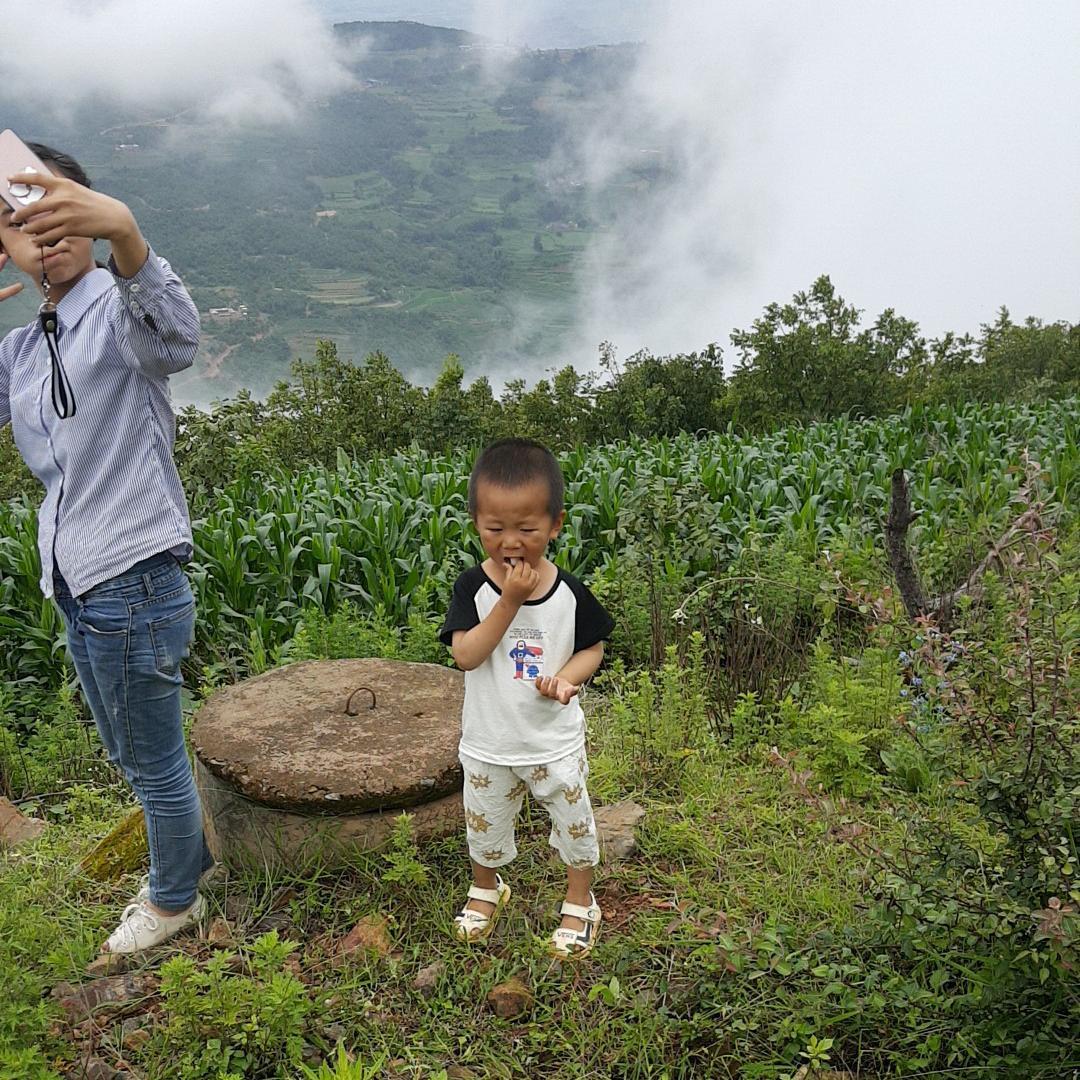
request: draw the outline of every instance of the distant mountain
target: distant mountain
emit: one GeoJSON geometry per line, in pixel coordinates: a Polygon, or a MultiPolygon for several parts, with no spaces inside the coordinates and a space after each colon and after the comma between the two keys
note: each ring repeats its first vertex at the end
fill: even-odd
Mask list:
{"type": "Polygon", "coordinates": [[[465,27],[505,44],[526,45],[534,49],[569,48],[643,40],[648,36],[654,4],[649,2],[629,3],[624,0],[590,0],[589,5],[576,0],[533,0],[503,7],[498,20],[483,22],[477,19],[477,5],[471,0],[315,0],[315,6],[328,22],[341,23],[356,20],[391,21],[405,19],[438,26],[465,27]]]}
{"type": "MultiPolygon", "coordinates": [[[[631,48],[507,52],[499,81],[486,77],[482,45],[502,45],[463,30],[398,21],[367,21],[339,27],[335,33],[371,46],[354,56],[355,85],[307,109],[302,125],[210,127],[182,111],[166,116],[132,108],[97,108],[68,130],[49,135],[85,165],[97,187],[128,202],[153,245],[181,273],[202,315],[202,347],[194,368],[173,380],[175,400],[205,402],[248,388],[261,396],[288,373],[292,359],[312,356],[319,338],[333,339],[350,360],[381,349],[413,380],[432,381],[447,353],[459,353],[470,372],[497,371],[533,378],[573,330],[579,271],[591,242],[655,181],[660,164],[651,160],[617,178],[601,204],[590,203],[580,169],[572,160],[549,167],[566,126],[621,80],[632,66],[631,48]]],[[[36,290],[29,289],[0,306],[0,334],[34,317],[36,290]]],[[[41,116],[12,110],[6,114],[15,130],[45,131],[41,116]]],[[[594,343],[578,342],[582,364],[591,360],[594,343]]]]}
{"type": "Polygon", "coordinates": [[[365,39],[368,43],[372,52],[387,52],[410,51],[432,48],[451,48],[485,43],[487,39],[464,30],[428,25],[416,22],[400,20],[396,21],[357,21],[334,24],[334,34],[345,40],[365,39]]]}

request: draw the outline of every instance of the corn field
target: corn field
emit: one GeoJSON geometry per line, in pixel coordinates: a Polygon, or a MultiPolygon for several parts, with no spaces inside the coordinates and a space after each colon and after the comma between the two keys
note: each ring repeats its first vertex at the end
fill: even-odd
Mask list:
{"type": "MultiPolygon", "coordinates": [[[[749,535],[792,537],[815,548],[841,543],[866,549],[878,546],[894,467],[910,470],[913,506],[923,514],[911,535],[921,550],[945,550],[963,543],[982,544],[999,532],[1022,485],[1036,472],[1042,498],[1071,514],[1077,498],[1079,399],[1041,405],[914,409],[883,420],[831,422],[748,439],[730,432],[579,448],[561,457],[567,484],[567,524],[554,552],[557,563],[580,576],[612,574],[621,553],[633,546],[682,563],[692,578],[722,571],[749,535]]],[[[439,617],[457,573],[481,555],[465,509],[470,453],[441,456],[418,451],[359,462],[341,456],[336,468],[249,477],[223,490],[208,513],[194,522],[195,556],[190,568],[199,602],[195,661],[231,677],[273,662],[308,605],[330,611],[344,599],[402,622],[414,612],[439,617]]],[[[5,679],[53,687],[64,677],[62,625],[54,606],[40,595],[33,507],[16,500],[0,509],[0,669],[5,679]]]]}

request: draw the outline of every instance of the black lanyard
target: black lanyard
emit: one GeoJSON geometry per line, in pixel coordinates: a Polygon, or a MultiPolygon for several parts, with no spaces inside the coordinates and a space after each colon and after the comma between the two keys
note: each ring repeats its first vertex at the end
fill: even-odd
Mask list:
{"type": "Polygon", "coordinates": [[[53,408],[59,418],[66,419],[75,415],[76,409],[73,391],[61,361],[58,343],[58,328],[57,309],[50,299],[50,286],[44,264],[44,251],[42,257],[42,278],[41,283],[44,299],[38,310],[38,316],[49,351],[51,364],[51,392],[53,408]]]}

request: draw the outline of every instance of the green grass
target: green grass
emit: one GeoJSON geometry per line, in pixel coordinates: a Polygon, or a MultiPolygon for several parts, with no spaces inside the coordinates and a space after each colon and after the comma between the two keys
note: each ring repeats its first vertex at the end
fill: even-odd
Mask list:
{"type": "MultiPolygon", "coordinates": [[[[337,1036],[363,1060],[393,1059],[401,1076],[432,1077],[451,1065],[473,1068],[480,1076],[563,1077],[627,1076],[694,1075],[681,1061],[681,1023],[657,1009],[689,992],[697,952],[713,945],[719,932],[741,940],[781,922],[801,941],[822,930],[838,930],[857,916],[865,875],[864,859],[828,835],[828,827],[783,782],[782,773],[762,761],[735,762],[718,753],[704,757],[686,774],[686,788],[675,798],[627,788],[614,779],[619,765],[600,750],[594,765],[596,800],[637,797],[648,809],[638,858],[603,868],[595,888],[608,919],[594,958],[581,966],[555,964],[545,952],[565,880],[546,842],[548,827],[542,810],[528,808],[519,826],[520,858],[505,872],[516,893],[489,947],[465,948],[450,938],[451,917],[468,887],[468,861],[462,836],[422,846],[420,853],[428,882],[408,888],[384,881],[385,861],[377,855],[359,859],[351,870],[233,878],[213,896],[213,917],[229,916],[236,942],[251,944],[270,908],[282,907],[280,934],[296,943],[319,1018],[307,1035],[314,1046],[329,1052],[337,1036]],[[389,919],[394,950],[388,960],[361,960],[335,968],[329,943],[343,936],[358,919],[375,912],[389,919]],[[495,1020],[484,1004],[488,991],[511,975],[526,976],[537,1000],[528,1023],[495,1020]],[[437,961],[446,966],[435,996],[427,1002],[411,986],[418,971],[437,961]],[[618,1000],[607,1004],[602,993],[615,979],[618,1000]]],[[[0,956],[14,1003],[1,1011],[13,1040],[42,1041],[48,1055],[65,1056],[66,1040],[47,1035],[58,1010],[42,993],[59,979],[76,979],[137,879],[127,879],[110,888],[92,887],[71,874],[71,866],[94,838],[111,825],[120,807],[114,791],[79,794],[77,820],[20,858],[0,882],[0,915],[8,929],[0,956]]],[[[170,1077],[167,1061],[184,1048],[159,1044],[152,1054],[133,1055],[151,1077],[170,1077]]],[[[203,963],[210,953],[206,945],[189,936],[175,945],[203,963]]],[[[724,1054],[704,1057],[720,1068],[724,1054]]],[[[102,1024],[107,1045],[113,1025],[102,1024]]]]}

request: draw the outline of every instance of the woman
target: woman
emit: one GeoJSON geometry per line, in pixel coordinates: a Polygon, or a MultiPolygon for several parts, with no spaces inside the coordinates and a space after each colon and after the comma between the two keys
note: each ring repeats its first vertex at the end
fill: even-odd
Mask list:
{"type": "MultiPolygon", "coordinates": [[[[198,346],[199,316],[179,277],[149,247],[127,205],[93,189],[77,162],[50,148],[32,143],[30,147],[54,175],[25,174],[0,180],[45,188],[41,200],[14,212],[0,202],[0,271],[9,261],[33,279],[56,307],[57,334],[49,342],[39,318],[0,341],[0,426],[10,421],[18,451],[47,490],[37,518],[43,593],[53,596],[62,613],[77,674],[110,760],[119,766],[144,807],[151,861],[149,883],[128,907],[101,951],[131,954],[156,945],[201,918],[206,907],[197,890],[200,874],[212,865],[182,730],[180,662],[187,654],[194,626],[194,601],[182,564],[191,556],[192,542],[187,508],[172,455],[175,428],[167,377],[190,366],[198,346]],[[112,245],[108,267],[94,263],[93,237],[112,245]]],[[[18,282],[0,290],[0,302],[22,290],[18,282]]]]}

